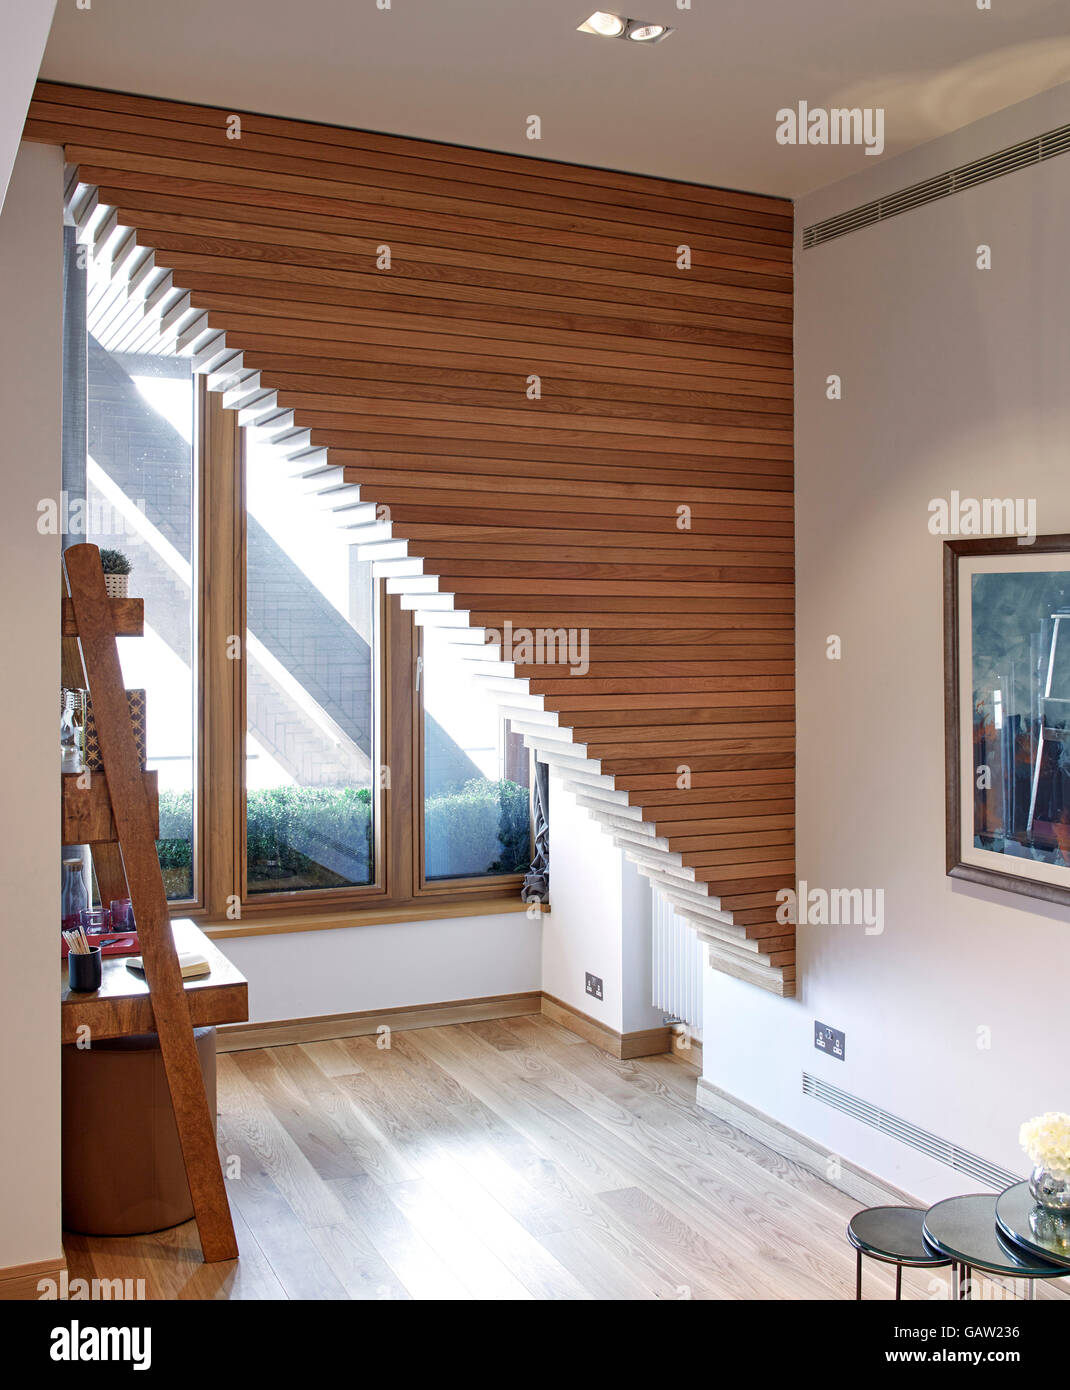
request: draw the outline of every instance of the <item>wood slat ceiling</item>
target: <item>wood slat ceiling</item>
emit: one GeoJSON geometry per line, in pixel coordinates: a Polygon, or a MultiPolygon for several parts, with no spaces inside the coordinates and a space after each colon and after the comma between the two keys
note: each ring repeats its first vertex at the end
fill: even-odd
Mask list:
{"type": "Polygon", "coordinates": [[[240,139],[226,110],[39,83],[25,138],[62,145],[72,169],[68,207],[106,275],[90,313],[103,342],[114,349],[187,352],[243,420],[284,447],[417,620],[444,624],[527,738],[706,941],[712,966],[786,996],[795,990],[794,928],[776,921],[776,891],[794,884],[794,666],[792,376],[792,205],[778,199],[240,112],[240,139]],[[589,631],[590,668],[501,662],[479,631],[505,626],[589,631]],[[678,247],[690,247],[691,268],[677,269],[678,247]],[[530,377],[540,378],[541,399],[527,398],[530,377]],[[381,246],[390,246],[390,269],[376,266],[381,246]]]}

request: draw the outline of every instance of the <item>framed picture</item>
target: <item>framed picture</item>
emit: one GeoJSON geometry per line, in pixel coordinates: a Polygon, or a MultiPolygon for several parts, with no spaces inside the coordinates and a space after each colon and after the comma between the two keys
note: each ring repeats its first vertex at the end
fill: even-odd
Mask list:
{"type": "Polygon", "coordinates": [[[1070,535],[1037,537],[1031,544],[1020,544],[1016,537],[947,541],[944,552],[946,792],[947,874],[1070,906],[1070,535]]]}

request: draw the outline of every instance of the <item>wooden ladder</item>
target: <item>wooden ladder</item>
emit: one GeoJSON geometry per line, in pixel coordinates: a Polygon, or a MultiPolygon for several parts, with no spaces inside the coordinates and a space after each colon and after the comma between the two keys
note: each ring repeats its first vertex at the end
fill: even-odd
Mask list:
{"type": "MultiPolygon", "coordinates": [[[[80,543],[64,551],[62,684],[89,690],[105,774],[96,774],[84,792],[83,818],[103,820],[101,798],[106,796],[112,826],[111,843],[94,839],[94,860],[102,902],[129,896],[132,903],[149,992],[205,1263],[237,1258],[238,1251],[217,1148],[214,1116],[210,1113],[170,921],[169,909],[155,842],[158,810],[152,803],[154,785],[141,770],[116,643],[118,635],[140,635],[143,629],[143,599],[109,599],[97,546],[80,543]]],[[[64,778],[64,814],[77,822],[77,777],[64,778]]]]}

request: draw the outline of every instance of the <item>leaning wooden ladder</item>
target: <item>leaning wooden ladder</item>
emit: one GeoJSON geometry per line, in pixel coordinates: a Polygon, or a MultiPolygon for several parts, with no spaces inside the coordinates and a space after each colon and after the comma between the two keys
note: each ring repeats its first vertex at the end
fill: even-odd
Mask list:
{"type": "Polygon", "coordinates": [[[64,554],[63,617],[63,684],[89,690],[104,770],[95,780],[104,782],[115,830],[114,843],[95,846],[94,859],[102,901],[129,896],[132,903],[149,992],[204,1258],[207,1263],[237,1258],[238,1251],[216,1143],[214,1116],[210,1113],[170,922],[166,892],[155,843],[154,814],[136,746],[115,637],[140,633],[142,601],[108,598],[97,546],[82,544],[69,547],[64,554]]]}

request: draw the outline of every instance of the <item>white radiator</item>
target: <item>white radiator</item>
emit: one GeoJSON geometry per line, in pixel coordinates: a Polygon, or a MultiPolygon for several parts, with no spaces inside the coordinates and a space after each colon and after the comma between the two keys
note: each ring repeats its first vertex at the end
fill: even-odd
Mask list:
{"type": "Polygon", "coordinates": [[[653,1005],[668,1018],[685,1022],[694,1033],[701,1029],[703,948],[691,926],[676,912],[652,884],[652,955],[653,1005]]]}

